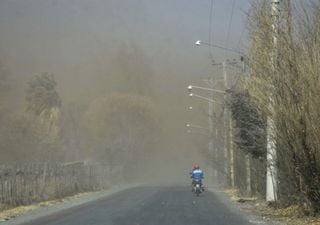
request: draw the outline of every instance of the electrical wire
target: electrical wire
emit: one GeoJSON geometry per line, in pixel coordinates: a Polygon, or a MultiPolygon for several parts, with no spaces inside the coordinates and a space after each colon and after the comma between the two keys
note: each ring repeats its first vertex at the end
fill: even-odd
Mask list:
{"type": "Polygon", "coordinates": [[[242,40],[245,32],[245,28],[243,27],[239,38],[238,45],[238,50],[241,51],[242,40]]]}
{"type": "Polygon", "coordinates": [[[211,0],[210,10],[209,23],[209,34],[208,41],[210,45],[209,48],[210,49],[209,53],[211,61],[214,61],[213,57],[212,48],[213,35],[212,30],[212,26],[214,11],[214,0],[211,0]]]}
{"type": "MultiPolygon", "coordinates": [[[[235,1],[236,0],[233,0],[232,5],[231,13],[228,26],[227,34],[226,43],[226,47],[228,47],[229,41],[230,31],[233,18],[234,13],[235,1]]],[[[227,59],[228,54],[227,50],[226,52],[225,50],[226,56],[225,56],[227,59]]]]}

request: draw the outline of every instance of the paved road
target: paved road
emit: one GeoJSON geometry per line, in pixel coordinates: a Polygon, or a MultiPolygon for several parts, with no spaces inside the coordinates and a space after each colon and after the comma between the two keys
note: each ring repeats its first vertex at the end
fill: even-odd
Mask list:
{"type": "Polygon", "coordinates": [[[237,210],[231,207],[216,194],[208,191],[203,193],[200,197],[196,197],[187,187],[136,187],[118,193],[108,197],[91,202],[29,222],[23,225],[247,225],[251,224],[247,220],[243,218],[237,210]]]}

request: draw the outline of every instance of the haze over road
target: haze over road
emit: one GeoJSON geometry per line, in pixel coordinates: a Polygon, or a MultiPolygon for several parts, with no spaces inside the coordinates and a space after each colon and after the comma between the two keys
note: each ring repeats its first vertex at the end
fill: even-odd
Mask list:
{"type": "Polygon", "coordinates": [[[206,191],[200,197],[196,197],[187,187],[173,187],[168,186],[164,187],[138,187],[125,190],[108,197],[104,198],[57,213],[23,224],[24,225],[145,225],[225,225],[246,225],[252,224],[239,213],[241,212],[227,205],[229,204],[221,200],[217,193],[206,191]]]}

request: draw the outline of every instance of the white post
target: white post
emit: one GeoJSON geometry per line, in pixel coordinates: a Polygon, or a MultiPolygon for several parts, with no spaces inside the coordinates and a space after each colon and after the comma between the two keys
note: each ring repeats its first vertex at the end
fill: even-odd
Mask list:
{"type": "Polygon", "coordinates": [[[277,179],[276,160],[276,151],[274,139],[274,135],[275,131],[274,130],[274,126],[272,118],[268,117],[267,122],[267,166],[266,187],[266,201],[271,202],[273,202],[277,200],[277,179]]]}
{"type": "Polygon", "coordinates": [[[229,117],[229,127],[230,143],[230,171],[231,187],[234,188],[235,186],[235,181],[234,177],[235,179],[234,172],[234,159],[233,142],[233,121],[231,115],[229,117]]]}
{"type": "MultiPolygon", "coordinates": [[[[270,202],[277,201],[277,171],[276,164],[277,160],[276,156],[277,156],[276,150],[275,139],[274,140],[275,135],[275,131],[274,122],[271,115],[267,119],[267,174],[266,181],[266,201],[270,202]]],[[[273,44],[274,49],[271,56],[271,60],[273,69],[274,71],[275,69],[277,46],[277,37],[279,20],[280,10],[280,0],[271,0],[271,14],[273,18],[272,28],[273,32],[273,44]]],[[[272,92],[269,98],[271,104],[269,105],[271,114],[273,113],[273,103],[272,92]]]]}
{"type": "Polygon", "coordinates": [[[251,196],[252,192],[251,187],[251,170],[250,155],[248,154],[247,153],[245,157],[246,159],[246,191],[248,196],[251,196]]]}

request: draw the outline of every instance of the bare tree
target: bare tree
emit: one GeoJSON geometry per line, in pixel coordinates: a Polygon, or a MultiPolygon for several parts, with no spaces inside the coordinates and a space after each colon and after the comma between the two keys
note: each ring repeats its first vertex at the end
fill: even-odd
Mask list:
{"type": "MultiPolygon", "coordinates": [[[[320,173],[319,124],[320,95],[319,82],[319,59],[320,41],[319,37],[320,23],[319,10],[312,11],[312,16],[301,16],[296,8],[292,6],[289,0],[283,1],[277,41],[277,49],[273,51],[272,40],[271,18],[269,13],[268,2],[263,0],[253,4],[251,15],[251,47],[250,56],[251,78],[246,85],[250,94],[257,103],[257,108],[260,114],[270,116],[275,123],[275,139],[278,157],[278,165],[280,176],[280,201],[290,203],[296,202],[307,203],[314,212],[320,212],[320,173]],[[271,55],[276,53],[276,65],[273,64],[271,55]]],[[[319,9],[319,3],[313,3],[315,9],[319,9]]]]}

